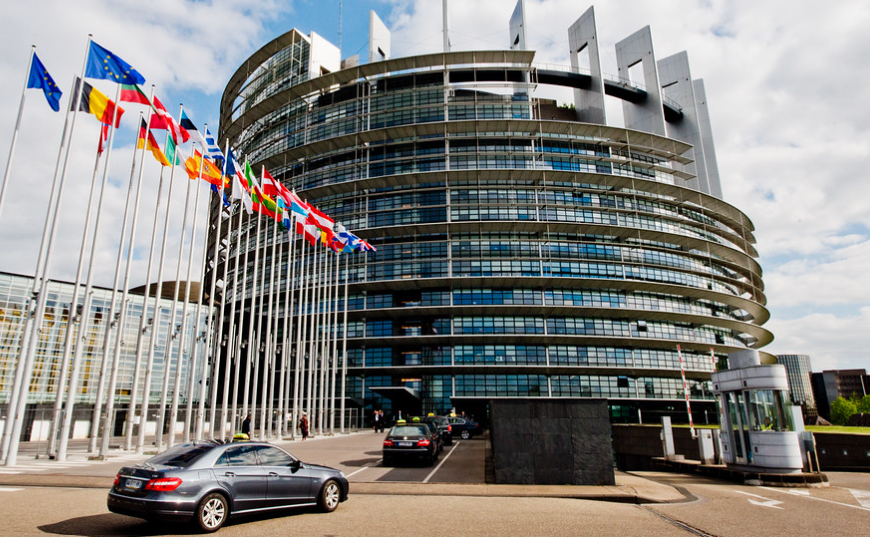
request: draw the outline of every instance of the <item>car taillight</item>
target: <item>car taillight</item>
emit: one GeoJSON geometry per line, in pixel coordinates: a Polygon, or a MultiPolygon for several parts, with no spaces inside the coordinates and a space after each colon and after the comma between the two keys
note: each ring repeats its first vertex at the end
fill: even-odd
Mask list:
{"type": "Polygon", "coordinates": [[[153,479],[148,482],[145,487],[146,490],[159,491],[172,491],[178,488],[182,483],[182,479],[175,477],[167,478],[153,479]]]}
{"type": "Polygon", "coordinates": [[[452,432],[452,426],[450,425],[448,425],[448,432],[452,432]]]}
{"type": "Polygon", "coordinates": [[[389,439],[385,439],[383,442],[383,446],[386,447],[393,447],[393,442],[390,440],[389,439]]]}
{"type": "Polygon", "coordinates": [[[117,487],[119,485],[120,481],[120,473],[117,473],[114,479],[113,486],[117,487]]]}
{"type": "Polygon", "coordinates": [[[430,440],[426,439],[422,439],[418,441],[417,445],[421,447],[429,446],[431,444],[430,440]]]}

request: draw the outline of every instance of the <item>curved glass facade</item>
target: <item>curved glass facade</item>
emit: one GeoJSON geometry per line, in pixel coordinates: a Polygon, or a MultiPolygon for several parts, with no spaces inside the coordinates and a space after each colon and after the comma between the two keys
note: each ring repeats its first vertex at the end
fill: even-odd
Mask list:
{"type": "MultiPolygon", "coordinates": [[[[222,134],[258,169],[263,164],[283,183],[378,249],[348,258],[347,395],[367,407],[429,413],[474,408],[491,397],[591,397],[608,399],[614,419],[637,420],[638,410],[652,412],[685,411],[681,363],[696,413],[715,408],[709,382],[715,363],[732,351],[763,346],[773,338],[761,325],[768,319],[751,221],[735,207],[690,187],[692,146],[675,138],[622,128],[547,117],[548,101],[535,97],[537,70],[528,51],[497,51],[488,61],[466,52],[384,61],[306,79],[286,69],[285,80],[256,81],[223,97],[234,109],[222,110],[222,134]],[[420,395],[418,402],[392,400],[388,388],[406,387],[420,395]]],[[[236,251],[236,232],[230,233],[229,282],[245,267],[235,260],[248,252],[248,275],[258,244],[261,262],[269,263],[269,227],[259,241],[252,240],[236,251]]],[[[281,64],[309,54],[301,40],[262,65],[281,64]]],[[[285,251],[280,274],[302,274],[299,255],[289,265],[285,251]]],[[[278,302],[283,304],[288,277],[282,275],[278,302]]],[[[310,315],[311,308],[300,312],[297,299],[292,315],[310,315]]],[[[228,301],[238,300],[229,288],[228,301]]]]}

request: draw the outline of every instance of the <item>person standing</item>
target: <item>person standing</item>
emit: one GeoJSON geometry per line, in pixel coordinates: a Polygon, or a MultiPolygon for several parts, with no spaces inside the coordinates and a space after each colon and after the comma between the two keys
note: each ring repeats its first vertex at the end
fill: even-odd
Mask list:
{"type": "Polygon", "coordinates": [[[381,428],[381,424],[380,420],[381,418],[378,410],[374,410],[373,417],[373,431],[377,433],[381,428]]]}
{"type": "Polygon", "coordinates": [[[300,418],[299,426],[302,437],[302,441],[306,440],[309,434],[309,424],[307,414],[303,412],[301,419],[300,418]]]}
{"type": "Polygon", "coordinates": [[[378,432],[384,432],[386,418],[383,410],[382,409],[378,411],[377,422],[378,428],[378,432]]]}
{"type": "Polygon", "coordinates": [[[252,416],[250,412],[249,412],[243,421],[241,431],[242,433],[248,436],[248,439],[250,439],[251,429],[251,418],[252,416]]]}

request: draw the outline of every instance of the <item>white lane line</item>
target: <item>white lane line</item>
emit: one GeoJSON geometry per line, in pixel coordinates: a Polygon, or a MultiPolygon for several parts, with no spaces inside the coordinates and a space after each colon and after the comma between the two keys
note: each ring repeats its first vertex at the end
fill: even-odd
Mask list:
{"type": "Polygon", "coordinates": [[[847,507],[866,511],[870,511],[870,507],[857,506],[840,502],[825,499],[812,496],[806,496],[799,493],[792,492],[787,489],[783,489],[781,490],[773,488],[763,487],[759,487],[771,491],[784,493],[812,500],[820,501],[834,504],[847,507]]]}
{"type": "Polygon", "coordinates": [[[346,478],[350,479],[349,478],[357,474],[370,467],[371,466],[364,466],[359,469],[358,470],[346,475],[346,478]]]}
{"type": "Polygon", "coordinates": [[[748,502],[754,505],[768,507],[778,509],[784,509],[778,506],[785,502],[770,499],[757,495],[737,490],[735,492],[758,498],[765,501],[758,501],[750,499],[749,498],[748,502]]]}
{"type": "Polygon", "coordinates": [[[456,441],[454,446],[449,452],[434,469],[430,473],[422,482],[425,483],[429,482],[430,478],[437,472],[459,445],[461,441],[456,441]]]}
{"type": "Polygon", "coordinates": [[[24,490],[25,489],[17,488],[8,488],[0,487],[0,492],[15,492],[24,490]]]}
{"type": "Polygon", "coordinates": [[[20,471],[6,470],[0,470],[0,475],[8,475],[21,474],[21,472],[20,471]]]}

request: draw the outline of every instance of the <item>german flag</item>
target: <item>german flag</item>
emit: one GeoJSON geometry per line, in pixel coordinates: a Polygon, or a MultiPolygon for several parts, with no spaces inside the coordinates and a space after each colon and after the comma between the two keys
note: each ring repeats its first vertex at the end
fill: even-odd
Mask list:
{"type": "MultiPolygon", "coordinates": [[[[112,120],[115,113],[116,105],[113,101],[109,100],[107,96],[98,91],[89,84],[77,78],[77,90],[81,86],[81,92],[79,104],[79,111],[87,112],[92,114],[105,124],[112,124],[112,120]]],[[[114,125],[116,129],[119,126],[120,120],[124,112],[123,108],[117,105],[117,115],[114,125]]]]}
{"type": "Polygon", "coordinates": [[[155,159],[163,166],[170,166],[171,164],[159,147],[150,130],[146,126],[144,119],[143,118],[140,122],[139,134],[137,142],[137,148],[140,149],[144,148],[151,152],[155,159]]]}

